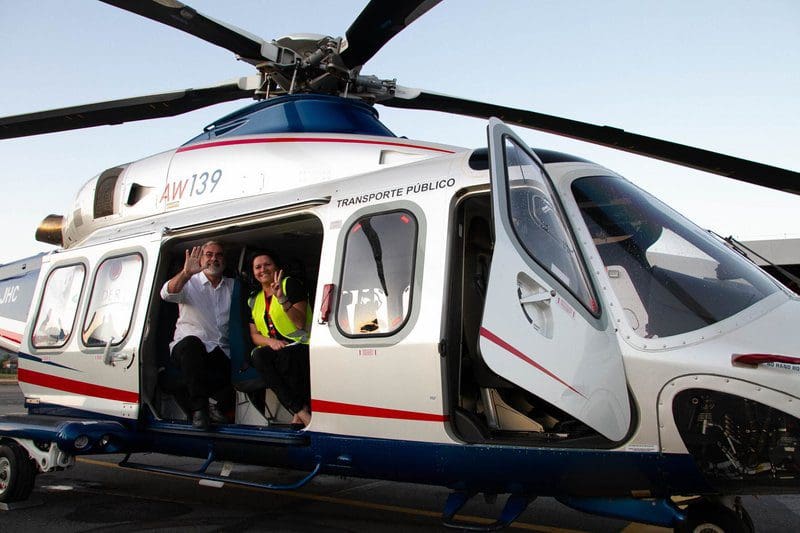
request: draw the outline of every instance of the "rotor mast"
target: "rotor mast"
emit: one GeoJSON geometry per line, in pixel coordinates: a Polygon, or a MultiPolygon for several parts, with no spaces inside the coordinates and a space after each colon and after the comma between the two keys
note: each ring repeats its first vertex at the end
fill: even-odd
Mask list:
{"type": "Polygon", "coordinates": [[[347,45],[346,39],[313,34],[289,35],[270,42],[263,42],[261,50],[263,61],[254,61],[248,58],[238,57],[244,61],[254,64],[260,75],[259,87],[254,93],[254,98],[260,99],[289,94],[303,93],[330,94],[345,97],[356,97],[372,103],[379,102],[394,96],[397,79],[383,80],[376,77],[360,75],[361,65],[349,69],[340,55],[347,45]]]}

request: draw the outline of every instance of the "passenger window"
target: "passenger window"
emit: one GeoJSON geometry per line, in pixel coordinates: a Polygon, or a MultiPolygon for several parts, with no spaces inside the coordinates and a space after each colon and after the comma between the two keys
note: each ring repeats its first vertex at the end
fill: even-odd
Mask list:
{"type": "Polygon", "coordinates": [[[348,230],[345,246],[343,270],[337,307],[337,326],[346,337],[389,335],[400,329],[407,320],[410,310],[417,237],[417,221],[411,213],[405,210],[361,217],[348,230]]]}
{"type": "Polygon", "coordinates": [[[97,269],[82,334],[83,343],[88,347],[93,347],[120,344],[127,335],[138,290],[143,261],[139,254],[104,259],[97,269]]]}
{"type": "Polygon", "coordinates": [[[540,165],[514,142],[507,138],[505,145],[505,158],[508,175],[508,196],[512,227],[519,241],[531,257],[557,279],[590,311],[596,315],[598,311],[598,307],[576,251],[575,245],[563,215],[554,198],[549,179],[540,165]]]}
{"type": "Polygon", "coordinates": [[[72,332],[85,276],[85,267],[81,264],[77,264],[53,269],[47,279],[32,336],[32,345],[37,348],[54,348],[63,347],[67,342],[72,332]]]}

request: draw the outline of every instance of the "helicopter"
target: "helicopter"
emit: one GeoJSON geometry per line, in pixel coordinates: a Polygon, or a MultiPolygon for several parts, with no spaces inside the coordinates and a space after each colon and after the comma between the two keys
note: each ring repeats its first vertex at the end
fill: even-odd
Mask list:
{"type": "MultiPolygon", "coordinates": [[[[294,485],[262,485],[274,489],[301,487],[321,473],[440,484],[453,489],[442,514],[445,525],[465,527],[453,517],[476,493],[510,495],[493,528],[510,525],[537,495],[550,495],[577,509],[692,531],[710,524],[732,531],[753,529],[736,494],[798,490],[797,339],[788,333],[800,307],[797,297],[727,247],[610,170],[572,155],[528,147],[506,124],[542,129],[797,194],[797,173],[691,147],[528,111],[413,89],[360,72],[383,45],[438,2],[408,2],[396,8],[370,1],[342,38],[304,34],[267,42],[208,18],[179,2],[107,2],[221,46],[256,67],[257,74],[215,86],[0,119],[0,137],[10,138],[163,116],[227,99],[258,97],[256,103],[218,119],[179,148],[103,170],[80,190],[68,214],[45,219],[36,238],[60,246],[59,251],[6,266],[3,282],[11,298],[25,298],[14,280],[35,278],[28,315],[4,328],[3,345],[20,353],[20,381],[29,415],[0,419],[1,500],[11,503],[28,497],[37,472],[69,467],[77,454],[126,453],[123,466],[232,483],[245,482],[206,471],[184,472],[134,461],[133,454],[150,451],[228,461],[288,467],[304,472],[294,485]],[[233,365],[239,400],[233,422],[200,433],[187,424],[179,384],[171,383],[165,342],[174,326],[174,310],[158,300],[158,289],[173,272],[185,248],[213,238],[223,240],[237,275],[247,271],[247,251],[259,243],[283,250],[313,290],[314,318],[311,346],[312,422],[305,430],[293,427],[249,367],[233,365]],[[397,137],[378,121],[373,105],[451,112],[489,119],[487,148],[475,150],[397,137]],[[384,245],[380,254],[362,229],[369,223],[384,245]],[[670,499],[679,493],[699,496],[683,509],[670,499]]],[[[247,349],[242,345],[231,361],[245,362],[247,349]]]]}

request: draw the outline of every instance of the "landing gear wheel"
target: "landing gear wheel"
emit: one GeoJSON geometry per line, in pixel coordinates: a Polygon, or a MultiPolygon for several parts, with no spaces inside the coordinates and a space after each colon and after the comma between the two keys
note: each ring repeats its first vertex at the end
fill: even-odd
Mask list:
{"type": "Polygon", "coordinates": [[[688,507],[686,521],[675,529],[675,533],[754,533],[754,525],[747,511],[737,502],[735,510],[718,503],[705,501],[692,504],[688,507]]]}
{"type": "Polygon", "coordinates": [[[33,490],[37,468],[25,450],[16,443],[11,442],[0,445],[0,502],[7,503],[22,501],[26,500],[33,490]]]}

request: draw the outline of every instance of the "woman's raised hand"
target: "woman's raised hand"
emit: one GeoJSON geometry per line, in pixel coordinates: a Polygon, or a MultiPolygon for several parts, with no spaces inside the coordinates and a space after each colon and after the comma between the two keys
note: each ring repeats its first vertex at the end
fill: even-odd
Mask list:
{"type": "Polygon", "coordinates": [[[282,269],[274,273],[273,277],[273,281],[271,285],[272,293],[277,297],[280,302],[286,296],[283,294],[282,283],[283,272],[282,269]]]}

